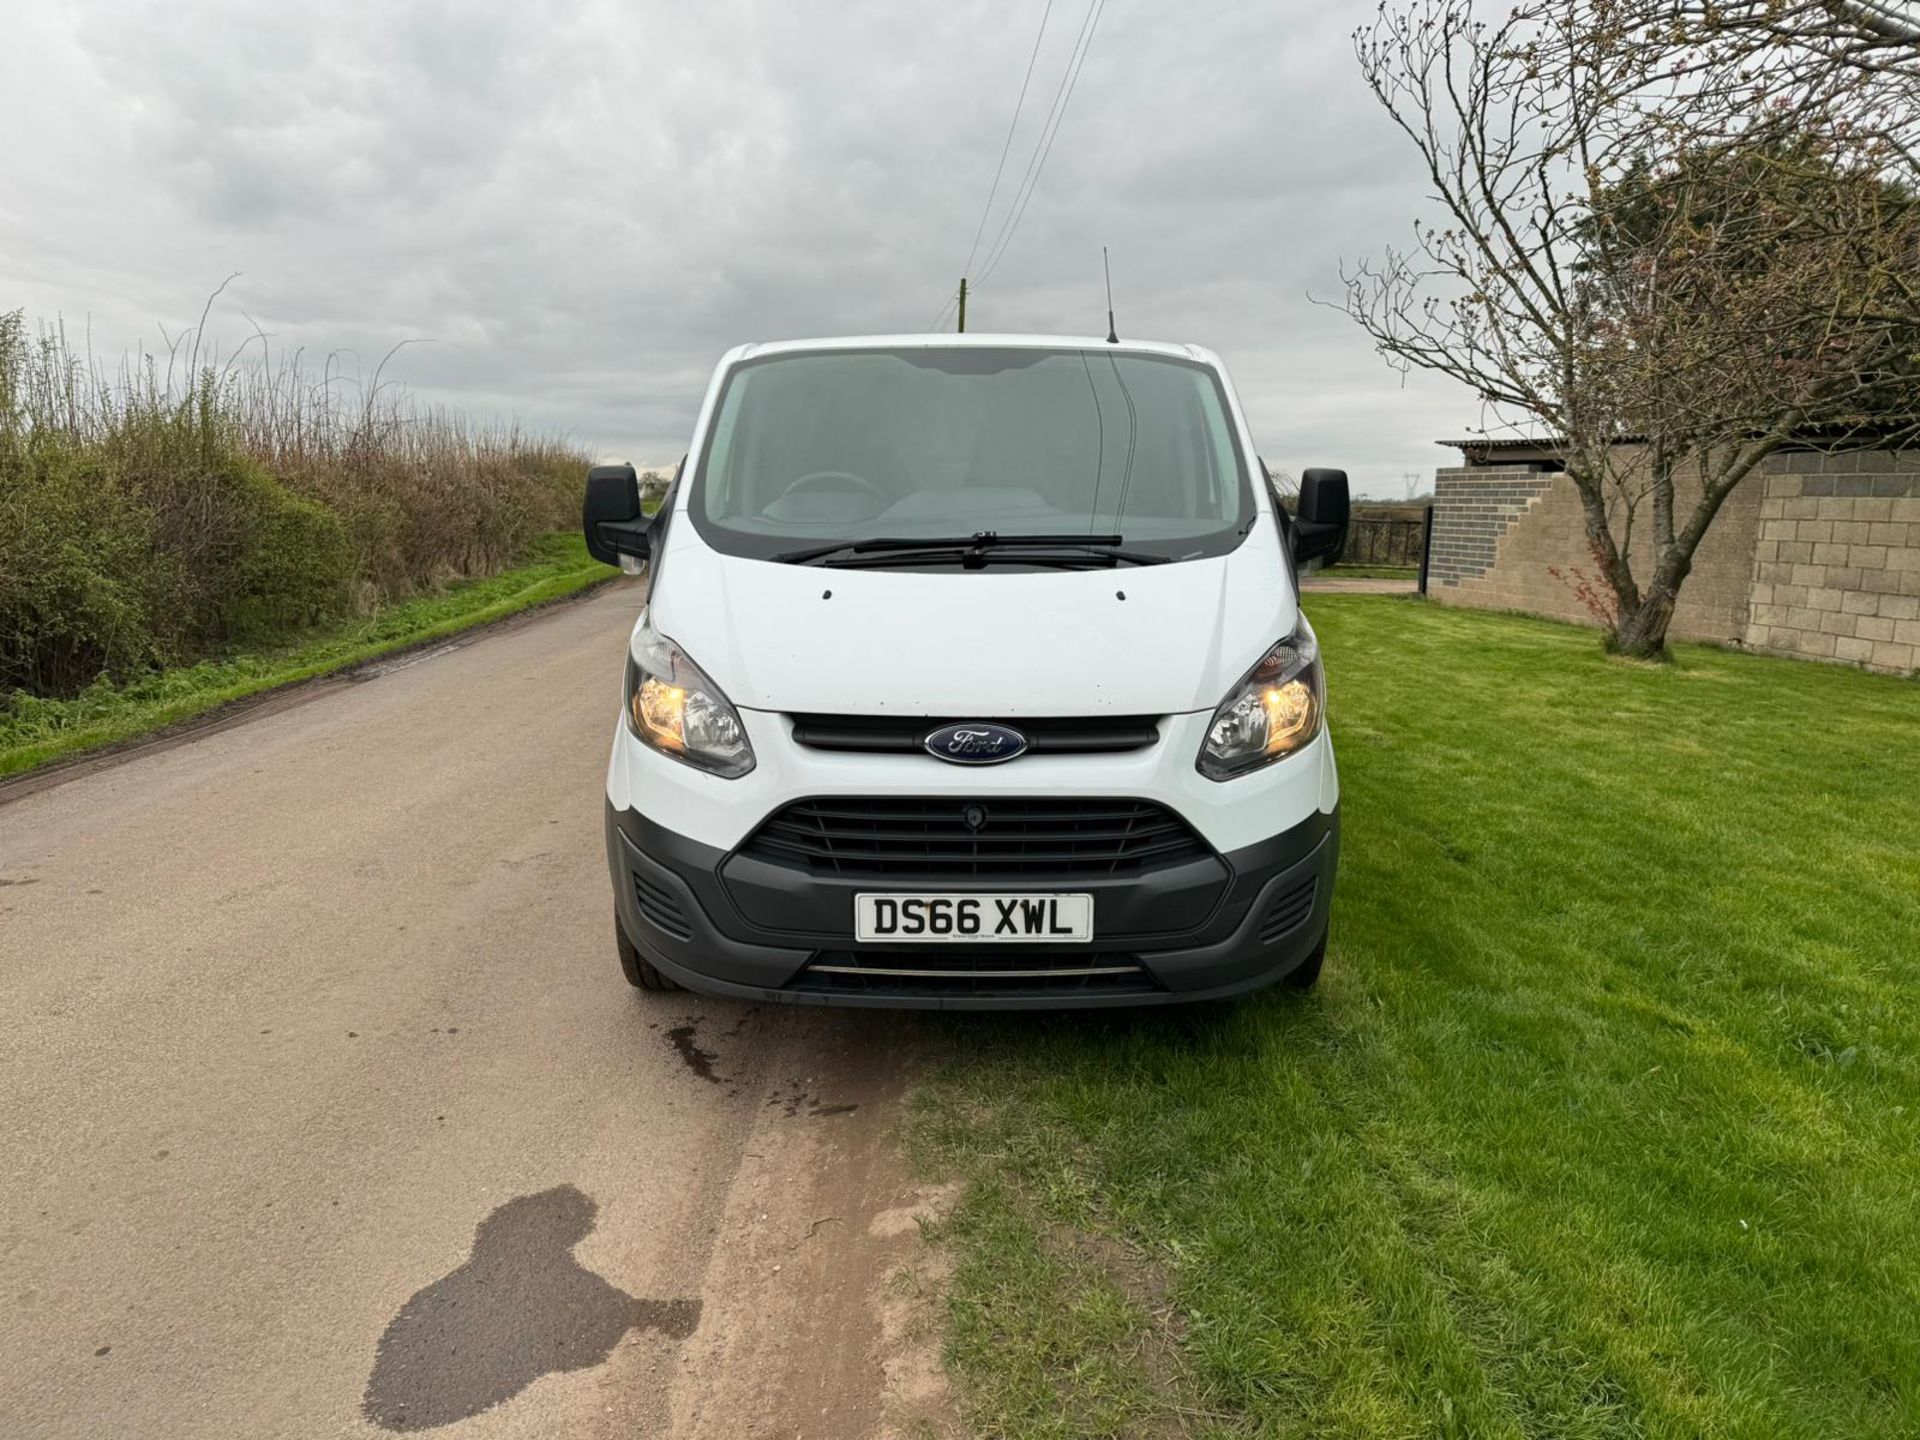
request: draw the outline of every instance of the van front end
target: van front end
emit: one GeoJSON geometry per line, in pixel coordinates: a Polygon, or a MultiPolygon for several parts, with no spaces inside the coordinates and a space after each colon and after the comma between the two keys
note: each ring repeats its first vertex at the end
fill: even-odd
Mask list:
{"type": "Polygon", "coordinates": [[[971,1009],[1149,1005],[1235,997],[1318,967],[1326,936],[1339,842],[1338,797],[1331,743],[1325,732],[1280,766],[1219,783],[1195,767],[1210,712],[1104,722],[1006,720],[1031,746],[1018,760],[982,773],[944,764],[919,748],[938,724],[740,711],[757,760],[753,772],[734,781],[703,773],[646,747],[622,727],[607,780],[606,843],[624,954],[682,988],[764,1001],[971,1009]],[[1091,923],[1085,938],[1048,935],[1079,917],[1063,913],[1063,896],[1085,896],[1091,923]],[[856,929],[863,897],[879,937],[862,939],[856,929]]]}
{"type": "Polygon", "coordinates": [[[1307,470],[1295,516],[1276,504],[1219,358],[1193,346],[969,334],[741,346],[719,364],[682,467],[657,515],[644,515],[630,466],[596,467],[582,517],[589,550],[602,560],[652,568],[647,605],[633,627],[607,779],[605,828],[621,967],[633,985],[774,1001],[931,1008],[1135,1007],[1237,996],[1277,982],[1312,985],[1325,953],[1339,844],[1338,789],[1319,644],[1298,603],[1297,564],[1338,555],[1348,524],[1346,476],[1307,470]]]}

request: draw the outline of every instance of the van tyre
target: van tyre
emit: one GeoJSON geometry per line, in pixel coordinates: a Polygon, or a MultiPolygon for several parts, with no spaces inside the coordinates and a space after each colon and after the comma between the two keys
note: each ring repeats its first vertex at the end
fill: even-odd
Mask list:
{"type": "Polygon", "coordinates": [[[622,971],[629,983],[636,988],[652,992],[677,991],[682,987],[663,974],[643,956],[627,937],[616,915],[615,924],[616,946],[622,971]]]}
{"type": "Polygon", "coordinates": [[[1323,931],[1318,942],[1308,956],[1293,970],[1283,977],[1281,984],[1287,988],[1303,991],[1312,989],[1320,978],[1330,931],[1323,931]]]}

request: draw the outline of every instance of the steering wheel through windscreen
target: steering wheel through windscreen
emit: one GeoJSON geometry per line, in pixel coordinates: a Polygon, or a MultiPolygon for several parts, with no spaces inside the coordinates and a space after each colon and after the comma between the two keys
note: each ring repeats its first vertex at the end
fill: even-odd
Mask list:
{"type": "Polygon", "coordinates": [[[846,471],[826,469],[809,472],[798,477],[786,486],[779,499],[801,498],[821,494],[857,494],[870,499],[877,508],[884,508],[889,502],[889,497],[872,482],[861,476],[846,471]]]}

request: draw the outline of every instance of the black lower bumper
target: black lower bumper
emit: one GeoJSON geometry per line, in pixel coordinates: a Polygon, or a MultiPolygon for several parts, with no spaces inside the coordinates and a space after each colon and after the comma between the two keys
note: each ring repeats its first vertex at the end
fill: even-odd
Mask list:
{"type": "Polygon", "coordinates": [[[1020,946],[1016,958],[990,947],[881,946],[853,941],[853,896],[860,891],[1017,890],[1021,885],[972,881],[862,881],[773,866],[692,841],[631,810],[609,806],[606,811],[607,852],[620,925],[627,937],[662,973],[691,990],[763,1001],[941,1009],[1007,1009],[1130,1006],[1203,1001],[1240,995],[1278,982],[1312,955],[1326,933],[1338,852],[1338,812],[1316,814],[1266,841],[1195,864],[1068,885],[1049,880],[1030,888],[1088,890],[1095,895],[1095,939],[1089,944],[1020,946]]]}

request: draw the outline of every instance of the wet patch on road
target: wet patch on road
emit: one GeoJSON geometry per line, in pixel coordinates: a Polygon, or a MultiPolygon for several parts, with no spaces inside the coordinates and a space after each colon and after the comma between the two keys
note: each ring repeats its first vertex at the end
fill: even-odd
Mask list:
{"type": "Polygon", "coordinates": [[[668,1030],[666,1036],[681,1059],[700,1078],[715,1084],[724,1083],[714,1069],[715,1054],[701,1047],[697,1042],[698,1024],[690,1021],[668,1030]]]}
{"type": "Polygon", "coordinates": [[[369,1421],[391,1432],[424,1430],[471,1417],[510,1399],[545,1374],[591,1368],[605,1362],[629,1330],[652,1330],[679,1341],[693,1333],[700,1319],[699,1299],[645,1300],[629,1295],[577,1263],[572,1248],[593,1231],[598,1206],[576,1187],[565,1185],[510,1201],[494,1210],[477,1228],[468,1262],[410,1298],[382,1335],[361,1409],[369,1421]]]}
{"type": "Polygon", "coordinates": [[[826,1104],[817,1096],[809,1093],[802,1087],[798,1087],[785,1093],[777,1091],[764,1102],[766,1107],[781,1106],[785,1118],[794,1118],[803,1114],[815,1118],[830,1118],[852,1114],[859,1109],[858,1103],[826,1104]]]}

